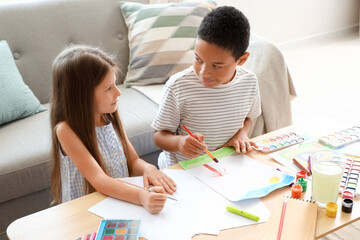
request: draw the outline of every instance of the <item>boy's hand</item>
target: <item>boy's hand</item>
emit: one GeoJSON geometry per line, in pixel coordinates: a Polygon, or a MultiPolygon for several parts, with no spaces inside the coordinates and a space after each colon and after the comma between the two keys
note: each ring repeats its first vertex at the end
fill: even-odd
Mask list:
{"type": "Polygon", "coordinates": [[[159,213],[163,208],[167,199],[167,195],[163,193],[165,193],[165,189],[159,186],[156,186],[149,189],[156,192],[152,192],[144,191],[142,190],[140,194],[140,199],[141,203],[148,212],[152,214],[159,213]]]}
{"type": "Polygon", "coordinates": [[[204,149],[208,148],[207,147],[204,142],[204,137],[202,134],[198,133],[194,133],[195,138],[189,135],[183,136],[182,137],[179,143],[179,148],[181,153],[185,156],[190,158],[194,158],[198,156],[203,153],[204,149]]]}
{"type": "Polygon", "coordinates": [[[160,186],[164,188],[167,193],[173,194],[176,190],[176,185],[174,181],[168,176],[162,172],[157,169],[154,165],[148,164],[144,170],[143,177],[144,187],[148,189],[150,185],[151,184],[155,186],[160,186]]]}
{"type": "Polygon", "coordinates": [[[234,135],[231,139],[222,146],[223,147],[231,146],[234,147],[237,153],[246,153],[247,151],[251,151],[253,148],[258,146],[252,141],[250,141],[247,135],[248,134],[242,134],[240,131],[239,133],[234,135]]]}

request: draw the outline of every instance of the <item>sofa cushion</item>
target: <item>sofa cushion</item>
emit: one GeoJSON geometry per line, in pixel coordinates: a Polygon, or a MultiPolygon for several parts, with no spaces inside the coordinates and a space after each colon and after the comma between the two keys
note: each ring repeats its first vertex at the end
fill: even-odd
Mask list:
{"type": "Polygon", "coordinates": [[[40,103],[28,86],[24,83],[15,63],[12,53],[6,41],[0,41],[0,104],[0,125],[4,124],[11,121],[33,115],[39,112],[46,110],[40,103]]]}
{"type": "Polygon", "coordinates": [[[49,111],[45,111],[30,117],[4,125],[0,127],[0,193],[0,202],[2,202],[34,192],[44,189],[50,186],[50,161],[51,139],[49,115],[49,111]]]}
{"type": "Polygon", "coordinates": [[[119,97],[118,106],[119,114],[125,130],[130,141],[134,147],[138,155],[142,156],[156,151],[160,149],[154,144],[153,137],[153,129],[151,126],[152,121],[154,119],[158,109],[158,105],[137,90],[131,88],[127,88],[123,85],[119,85],[122,95],[119,97]]]}
{"type": "Polygon", "coordinates": [[[172,75],[188,67],[192,64],[194,57],[193,50],[198,28],[204,16],[217,6],[214,1],[204,1],[202,2],[196,2],[161,4],[150,4],[152,5],[124,2],[119,3],[129,31],[128,35],[130,51],[129,67],[125,81],[125,86],[140,85],[145,85],[163,83],[172,75]]]}
{"type": "MultiPolygon", "coordinates": [[[[45,111],[30,117],[1,126],[0,129],[0,203],[18,197],[50,187],[51,146],[51,140],[50,121],[49,117],[50,111],[45,111]]],[[[121,95],[118,102],[119,113],[126,132],[135,149],[140,156],[149,154],[160,150],[155,145],[153,141],[153,130],[150,126],[158,109],[158,105],[136,90],[120,85],[121,95]]],[[[50,108],[48,103],[46,107],[50,108]]]]}

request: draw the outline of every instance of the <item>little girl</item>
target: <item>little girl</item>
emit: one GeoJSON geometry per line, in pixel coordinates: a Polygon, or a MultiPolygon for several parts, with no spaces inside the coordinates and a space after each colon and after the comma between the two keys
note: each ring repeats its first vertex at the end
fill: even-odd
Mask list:
{"type": "Polygon", "coordinates": [[[117,101],[121,93],[116,84],[118,69],[114,61],[109,56],[99,49],[86,46],[72,46],[62,51],[54,61],[52,74],[53,84],[53,96],[51,110],[51,114],[53,165],[51,179],[51,184],[54,201],[59,203],[74,199],[92,192],[97,191],[109,196],[143,206],[151,213],[157,213],[161,211],[167,199],[166,192],[173,193],[176,189],[173,180],[158,170],[155,166],[140,159],[127,137],[120,120],[117,109],[117,101]],[[144,185],[146,189],[151,184],[155,185],[150,192],[134,188],[115,179],[122,177],[127,177],[131,175],[143,175],[144,185]]]}

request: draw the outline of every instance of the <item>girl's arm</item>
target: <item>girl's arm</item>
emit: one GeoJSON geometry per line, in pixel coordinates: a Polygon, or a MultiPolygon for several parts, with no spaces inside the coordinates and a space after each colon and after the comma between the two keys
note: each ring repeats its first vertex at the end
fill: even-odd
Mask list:
{"type": "MultiPolygon", "coordinates": [[[[160,212],[164,205],[167,198],[166,194],[153,193],[138,189],[132,187],[116,180],[105,173],[90,153],[82,142],[71,128],[66,122],[62,122],[57,126],[56,133],[63,152],[72,159],[75,165],[81,173],[97,191],[109,196],[139,205],[143,205],[150,213],[155,213],[160,212]]],[[[158,187],[153,190],[160,192],[164,192],[164,190],[158,187]]]]}
{"type": "Polygon", "coordinates": [[[165,174],[160,171],[153,165],[149,163],[148,163],[142,159],[140,159],[132,145],[126,135],[127,146],[128,144],[129,155],[129,159],[132,163],[132,175],[139,176],[143,176],[144,186],[145,188],[149,188],[150,184],[157,186],[163,186],[166,191],[167,192],[171,194],[175,192],[176,190],[176,185],[174,181],[169,177],[165,174]]]}

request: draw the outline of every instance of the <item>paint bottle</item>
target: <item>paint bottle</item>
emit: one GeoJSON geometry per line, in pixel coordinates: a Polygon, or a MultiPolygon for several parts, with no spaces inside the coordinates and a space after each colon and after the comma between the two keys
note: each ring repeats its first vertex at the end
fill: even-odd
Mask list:
{"type": "Polygon", "coordinates": [[[342,206],[342,211],[346,213],[351,213],[352,211],[353,204],[353,200],[348,198],[344,198],[346,199],[343,199],[342,206]]]}
{"type": "Polygon", "coordinates": [[[302,170],[299,170],[296,175],[296,183],[300,177],[301,178],[305,179],[306,177],[306,172],[302,170]]]}
{"type": "Polygon", "coordinates": [[[307,181],[303,178],[299,178],[297,181],[297,183],[301,185],[302,187],[302,192],[306,192],[307,188],[307,181]]]}
{"type": "Polygon", "coordinates": [[[342,199],[348,198],[349,199],[353,199],[354,195],[352,192],[348,191],[344,191],[342,194],[342,199]]]}
{"type": "Polygon", "coordinates": [[[326,216],[330,217],[335,218],[337,213],[337,209],[338,207],[336,203],[332,202],[328,202],[326,205],[326,216]]]}
{"type": "Polygon", "coordinates": [[[291,188],[291,196],[294,198],[301,198],[302,188],[303,187],[299,184],[295,183],[291,188]]]}

